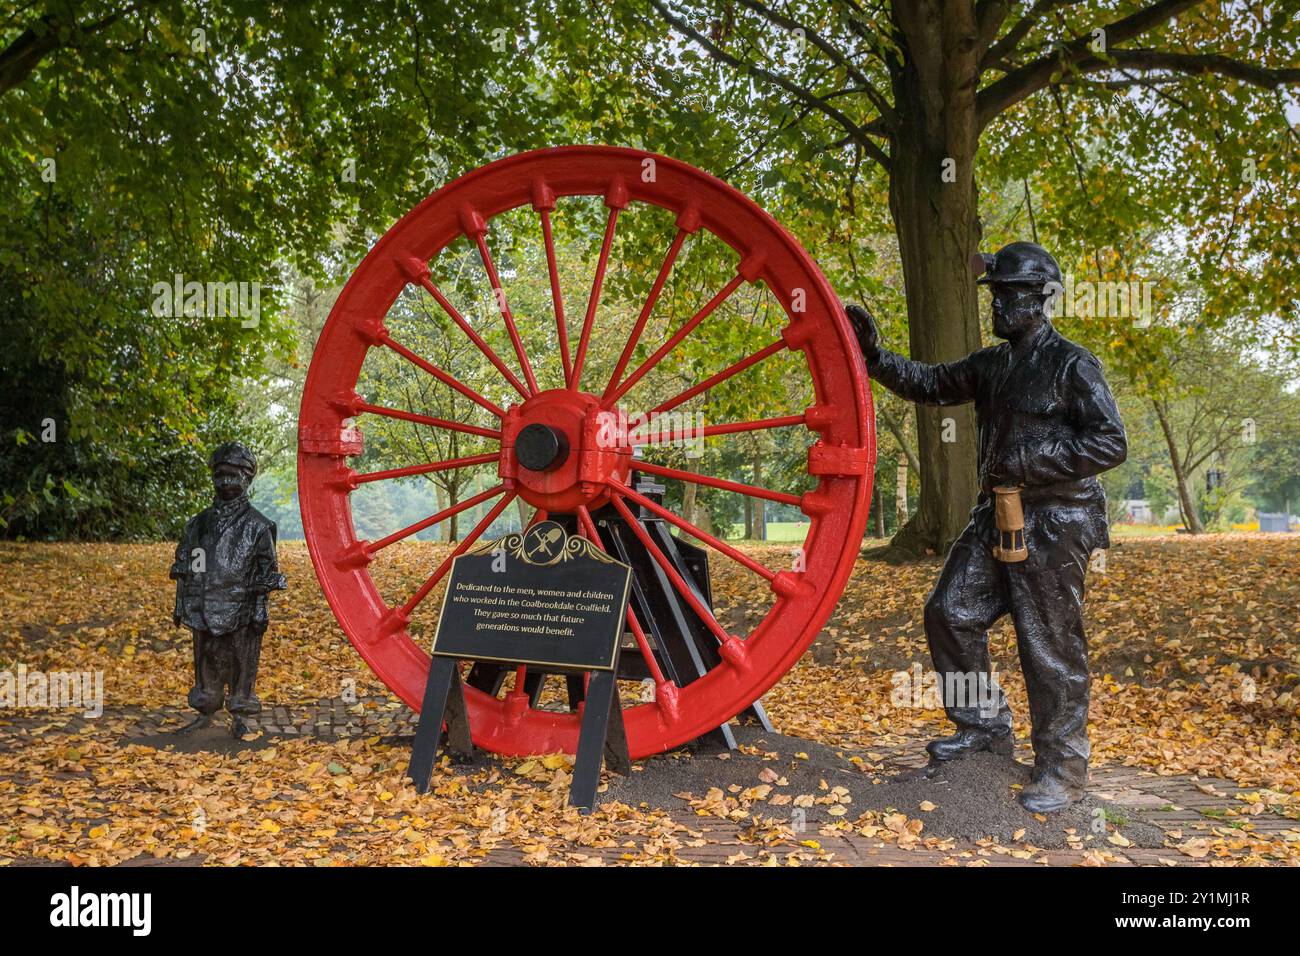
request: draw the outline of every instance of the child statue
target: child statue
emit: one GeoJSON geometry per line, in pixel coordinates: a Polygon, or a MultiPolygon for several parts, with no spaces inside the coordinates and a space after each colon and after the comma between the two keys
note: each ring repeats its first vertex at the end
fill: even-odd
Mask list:
{"type": "Polygon", "coordinates": [[[259,714],[262,705],[254,692],[262,640],[268,625],[268,592],[288,586],[276,563],[276,524],[252,507],[247,493],[257,467],[253,452],[237,441],[218,446],[208,461],[216,493],[213,504],[187,522],[169,576],[177,582],[173,623],[193,631],[195,683],[188,696],[188,702],[200,715],[179,732],[186,733],[208,726],[223,704],[232,717],[230,734],[237,738],[249,731],[243,718],[259,714]]]}

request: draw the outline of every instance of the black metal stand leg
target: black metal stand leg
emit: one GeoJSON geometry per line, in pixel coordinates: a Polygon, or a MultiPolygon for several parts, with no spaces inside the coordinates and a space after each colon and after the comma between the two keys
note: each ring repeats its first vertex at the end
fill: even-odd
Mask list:
{"type": "Polygon", "coordinates": [[[686,746],[694,752],[702,751],[710,753],[736,750],[738,745],[731,727],[727,722],[713,729],[688,742],[686,746]]]}
{"type": "Polygon", "coordinates": [[[622,717],[622,708],[616,691],[611,706],[610,718],[603,751],[605,764],[613,772],[626,776],[631,773],[631,762],[627,744],[625,727],[622,717]]]}
{"type": "Polygon", "coordinates": [[[525,676],[522,689],[529,699],[530,707],[537,709],[544,684],[545,674],[529,667],[525,676]]]}
{"type": "Polygon", "coordinates": [[[615,674],[611,671],[592,672],[588,685],[580,733],[578,750],[569,797],[570,805],[579,808],[582,813],[589,813],[594,807],[602,762],[609,756],[611,770],[621,773],[630,772],[630,759],[628,755],[620,705],[617,698],[615,674]]]}
{"type": "Polygon", "coordinates": [[[750,720],[756,721],[766,733],[774,733],[774,729],[766,713],[766,711],[760,699],[756,701],[738,715],[741,718],[742,722],[750,720]]]}
{"type": "Polygon", "coordinates": [[[446,752],[450,755],[455,763],[468,763],[474,760],[474,751],[467,708],[465,701],[463,687],[459,678],[459,669],[456,662],[452,660],[452,672],[453,676],[447,697],[445,711],[446,730],[444,743],[446,752]]]}
{"type": "Polygon", "coordinates": [[[504,682],[507,672],[507,668],[495,662],[487,662],[481,661],[473,663],[465,683],[493,697],[497,696],[504,682]]]}
{"type": "Polygon", "coordinates": [[[584,683],[582,675],[570,674],[566,676],[566,689],[569,705],[571,711],[576,711],[584,699],[585,691],[584,683]]]}
{"type": "Polygon", "coordinates": [[[453,658],[432,657],[420,716],[408,769],[408,776],[419,793],[427,793],[430,787],[433,768],[436,761],[444,715],[447,721],[447,749],[463,756],[473,757],[473,750],[468,719],[457,663],[453,658]]]}

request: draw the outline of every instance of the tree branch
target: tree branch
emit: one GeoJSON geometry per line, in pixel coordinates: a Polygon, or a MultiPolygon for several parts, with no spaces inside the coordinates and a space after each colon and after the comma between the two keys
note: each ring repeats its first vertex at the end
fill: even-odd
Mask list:
{"type": "Polygon", "coordinates": [[[1008,0],[978,0],[975,10],[976,34],[976,46],[979,51],[986,51],[995,38],[998,30],[1010,11],[1010,5],[1008,0]]]}
{"type": "MultiPolygon", "coordinates": [[[[1287,84],[1300,83],[1300,68],[1283,68],[1273,69],[1215,54],[1174,53],[1150,49],[1112,50],[1108,57],[1114,66],[1142,70],[1163,70],[1192,75],[1216,74],[1236,79],[1264,89],[1271,89],[1287,84]]],[[[1104,63],[1097,68],[1103,69],[1110,64],[1104,63]]]]}
{"type": "Polygon", "coordinates": [[[1023,39],[1041,20],[1044,14],[1055,5],[1064,5],[1072,0],[1037,0],[1033,7],[1000,38],[986,49],[981,60],[981,69],[986,69],[1013,53],[1023,39]]]}
{"type": "Polygon", "coordinates": [[[865,153],[885,169],[889,169],[890,161],[888,155],[871,139],[865,129],[852,121],[848,116],[821,97],[783,77],[755,64],[745,62],[722,49],[667,8],[661,0],[651,0],[652,4],[665,21],[690,38],[716,61],[779,87],[826,116],[842,127],[849,135],[852,141],[861,146],[865,153]]]}
{"type": "Polygon", "coordinates": [[[79,39],[105,31],[120,19],[136,11],[135,4],[84,25],[75,23],[75,19],[69,24],[54,14],[43,16],[38,23],[26,29],[0,53],[0,96],[22,83],[49,54],[60,48],[76,46],[79,39]],[[66,41],[60,38],[60,31],[66,26],[70,27],[71,36],[66,41]]]}
{"type": "MultiPolygon", "coordinates": [[[[977,125],[982,129],[997,115],[1046,86],[1056,74],[1078,69],[1083,63],[1095,63],[1095,70],[1110,64],[1091,51],[1092,35],[1075,38],[1051,53],[1012,71],[977,93],[977,125]]],[[[1200,4],[1205,0],[1158,0],[1150,6],[1103,27],[1108,49],[1139,36],[1165,23],[1179,14],[1200,4]]]]}
{"type": "Polygon", "coordinates": [[[29,76],[44,57],[61,45],[57,24],[52,16],[41,17],[39,27],[28,27],[0,53],[0,96],[19,84],[29,76]]]}
{"type": "Polygon", "coordinates": [[[875,87],[871,80],[853,65],[851,61],[818,32],[786,15],[777,12],[754,0],[739,0],[743,5],[773,23],[791,32],[799,31],[805,38],[829,57],[838,65],[844,68],[848,76],[857,82],[861,90],[872,102],[885,124],[892,129],[896,124],[897,116],[890,103],[875,87]]]}
{"type": "Polygon", "coordinates": [[[885,424],[887,429],[895,439],[901,450],[910,468],[917,474],[921,474],[920,462],[915,452],[907,441],[897,418],[882,403],[877,405],[877,411],[880,417],[885,424]]]}

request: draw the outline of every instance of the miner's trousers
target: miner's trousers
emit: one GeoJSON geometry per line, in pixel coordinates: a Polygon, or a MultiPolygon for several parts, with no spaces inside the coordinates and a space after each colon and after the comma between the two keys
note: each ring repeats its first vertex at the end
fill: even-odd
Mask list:
{"type": "Polygon", "coordinates": [[[946,712],[958,728],[976,728],[998,733],[1010,733],[1012,719],[1004,697],[991,681],[987,630],[1004,615],[1010,613],[1015,628],[1020,661],[1029,701],[1036,779],[1050,773],[1069,786],[1084,786],[1090,752],[1087,730],[1089,679],[1086,639],[1082,616],[1084,582],[1089,555],[1081,551],[1057,566],[1040,570],[999,561],[993,556],[991,544],[972,523],[952,547],[939,578],[925,606],[924,625],[946,712]],[[992,686],[996,701],[990,705],[991,696],[984,691],[992,686]]]}

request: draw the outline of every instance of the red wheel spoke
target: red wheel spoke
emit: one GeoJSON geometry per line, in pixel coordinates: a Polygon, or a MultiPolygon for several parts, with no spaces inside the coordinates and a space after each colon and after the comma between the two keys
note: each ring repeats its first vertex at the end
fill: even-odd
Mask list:
{"type": "Polygon", "coordinates": [[[563,301],[549,210],[541,208],[540,213],[546,251],[551,290],[559,345],[563,366],[564,378],[566,385],[572,380],[572,360],[570,355],[567,324],[563,307],[563,301]]]}
{"type": "Polygon", "coordinates": [[[365,551],[371,555],[396,542],[443,521],[501,493],[505,488],[503,483],[445,509],[374,542],[365,546],[365,551]]]}
{"type": "Polygon", "coordinates": [[[500,453],[487,453],[480,455],[456,458],[422,465],[411,466],[353,475],[351,479],[354,484],[360,484],[377,481],[415,476],[498,461],[500,457],[500,453]]]}
{"type": "Polygon", "coordinates": [[[471,340],[482,353],[519,393],[522,397],[529,398],[529,393],[514,373],[510,371],[494,350],[474,329],[431,280],[428,275],[424,274],[417,277],[420,284],[438,303],[443,310],[471,340]]]}
{"type": "Polygon", "coordinates": [[[516,324],[510,310],[493,260],[486,242],[486,231],[478,231],[474,237],[480,256],[489,279],[498,308],[504,321],[522,371],[532,393],[539,391],[537,382],[523,346],[516,324]]]}
{"type": "MultiPolygon", "coordinates": [[[[642,656],[646,663],[653,681],[657,685],[664,683],[665,679],[644,632],[630,604],[626,610],[627,623],[635,638],[642,656]]],[[[586,537],[601,551],[606,551],[589,511],[585,505],[579,505],[578,510],[579,522],[586,537]]]]}
{"type": "Polygon", "coordinates": [[[617,221],[621,206],[612,206],[609,211],[604,237],[593,281],[578,347],[573,366],[569,387],[575,389],[579,388],[582,373],[601,293],[617,221]]]}
{"type": "MultiPolygon", "coordinates": [[[[697,430],[673,431],[638,438],[629,428],[629,441],[634,445],[649,445],[673,443],[713,436],[806,424],[806,415],[792,415],[744,422],[728,423],[706,426],[697,430]]],[[[643,429],[648,422],[639,422],[636,426],[636,430],[643,429]]]]}
{"type": "MultiPolygon", "coordinates": [[[[646,497],[614,479],[610,479],[609,484],[616,493],[627,497],[658,516],[731,558],[755,573],[770,581],[776,578],[776,573],[750,558],[738,550],[713,536],[646,497]]],[[[616,506],[620,504],[615,498],[616,506]]]]}
{"type": "Polygon", "coordinates": [[[421,357],[395,340],[385,331],[379,339],[381,343],[408,361],[487,410],[498,418],[504,417],[504,411],[477,392],[437,366],[421,357]]]}
{"type": "Polygon", "coordinates": [[[686,229],[679,229],[669,248],[655,281],[650,291],[622,353],[602,395],[602,404],[607,407],[606,402],[622,377],[656,303],[660,295],[664,284],[674,265],[684,241],[689,233],[686,229]]]}
{"type": "Polygon", "coordinates": [[[732,639],[715,619],[712,613],[681,576],[676,569],[645,530],[638,519],[618,496],[613,496],[611,502],[643,545],[647,549],[674,586],[694,611],[720,642],[726,644],[732,639]]]}
{"type": "Polygon", "coordinates": [[[653,464],[642,460],[637,460],[634,466],[636,470],[669,478],[673,478],[723,490],[737,492],[748,496],[796,506],[803,502],[800,496],[771,490],[759,487],[653,464]]]}
{"type": "MultiPolygon", "coordinates": [[[[400,609],[399,616],[408,618],[415,608],[439,582],[449,569],[453,560],[472,545],[511,502],[515,498],[517,493],[511,490],[489,511],[416,592],[400,609]]],[[[499,492],[500,488],[493,490],[499,492]]]]}
{"type": "MultiPolygon", "coordinates": [[[[670,410],[757,364],[787,347],[783,339],[778,339],[760,351],[756,352],[708,378],[687,390],[653,408],[648,414],[652,415],[670,410]]],[[[635,424],[641,424],[639,419],[635,424]]]]}
{"type": "Polygon", "coordinates": [[[744,277],[738,274],[731,280],[698,312],[690,319],[667,341],[610,394],[606,397],[602,404],[608,407],[616,402],[669,353],[706,318],[719,306],[745,281],[744,277]]]}
{"type": "Polygon", "coordinates": [[[366,402],[360,402],[355,405],[356,412],[363,412],[453,431],[493,438],[500,438],[500,432],[496,430],[424,415],[397,409],[374,405],[366,402]]]}

